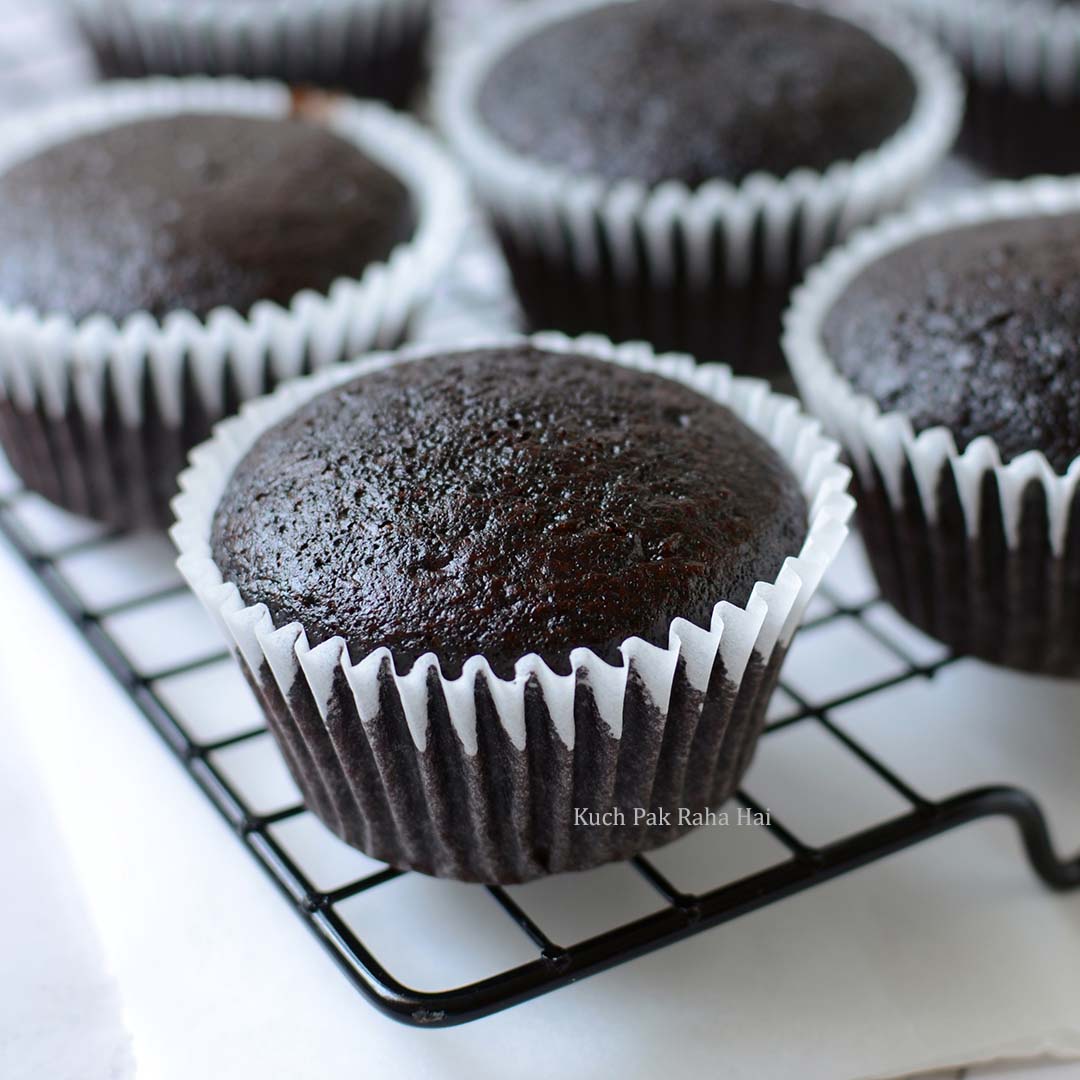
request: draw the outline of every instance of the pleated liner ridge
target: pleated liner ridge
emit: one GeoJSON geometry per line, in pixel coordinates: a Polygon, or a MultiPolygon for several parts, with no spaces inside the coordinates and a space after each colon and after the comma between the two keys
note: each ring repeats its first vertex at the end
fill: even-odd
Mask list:
{"type": "Polygon", "coordinates": [[[749,762],[787,646],[813,591],[846,535],[853,502],[846,492],[849,472],[837,462],[838,447],[788,399],[772,393],[764,382],[736,378],[718,364],[696,367],[688,357],[657,357],[644,345],[619,346],[597,336],[575,339],[545,334],[529,339],[540,348],[574,351],[674,377],[725,403],[772,444],[799,478],[811,509],[808,535],[800,554],[788,558],[773,583],[757,582],[745,608],[718,602],[708,629],[675,618],[665,649],[631,637],[621,645],[622,664],[606,663],[588,649],[572,650],[570,674],[557,675],[535,654],[518,660],[513,680],[498,679],[482,656],[468,658],[458,679],[445,678],[433,653],[421,657],[406,674],[398,674],[385,647],[354,661],[340,637],[311,648],[299,623],[276,627],[264,605],[245,606],[234,585],[223,581],[208,549],[211,519],[233,468],[260,433],[321,391],[367,370],[428,355],[432,350],[406,350],[374,357],[284,387],[219,426],[215,438],[192,454],[193,466],[182,477],[174,533],[181,571],[222,628],[260,702],[310,809],[344,840],[393,865],[457,879],[508,883],[596,865],[665,843],[693,826],[679,815],[718,806],[732,793],[749,762]],[[668,813],[669,824],[634,823],[638,807],[668,813]],[[605,823],[586,823],[589,812],[606,813],[605,823]]]}

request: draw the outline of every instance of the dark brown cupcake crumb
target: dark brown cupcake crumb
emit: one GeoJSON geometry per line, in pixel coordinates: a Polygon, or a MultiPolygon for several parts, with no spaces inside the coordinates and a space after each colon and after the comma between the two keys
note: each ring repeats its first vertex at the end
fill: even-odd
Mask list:
{"type": "Polygon", "coordinates": [[[822,12],[772,0],[640,0],[634,4],[613,3],[541,29],[501,57],[482,84],[478,103],[481,118],[505,144],[529,157],[576,172],[611,179],[634,178],[650,184],[673,178],[695,186],[715,177],[737,183],[755,171],[784,176],[796,168],[822,170],[880,145],[909,119],[915,100],[915,84],[903,61],[861,28],[822,12]]]}
{"type": "Polygon", "coordinates": [[[1063,473],[1080,450],[1080,276],[1077,271],[1080,242],[1080,214],[1015,219],[958,228],[915,241],[880,258],[858,274],[827,315],[822,333],[827,351],[843,375],[886,410],[906,412],[918,432],[942,424],[953,433],[961,450],[978,436],[992,436],[1006,461],[1030,450],[1041,450],[1055,468],[1063,473]]]}
{"type": "Polygon", "coordinates": [[[260,299],[287,304],[303,288],[325,293],[338,277],[354,277],[410,236],[415,219],[410,197],[403,184],[343,139],[317,124],[268,118],[195,114],[143,120],[82,136],[48,148],[0,175],[0,302],[82,318],[98,312],[118,320],[138,310],[160,317],[182,308],[203,317],[219,305],[245,313],[260,299]]]}
{"type": "Polygon", "coordinates": [[[212,556],[247,604],[266,603],[277,625],[301,621],[312,645],[341,634],[355,659],[386,645],[403,672],[422,654],[434,651],[449,676],[471,655],[483,654],[500,676],[511,676],[516,659],[535,651],[557,671],[569,671],[569,650],[584,645],[618,663],[618,645],[632,634],[666,646],[670,621],[679,615],[707,627],[718,600],[744,605],[756,580],[773,580],[787,556],[798,554],[807,529],[807,509],[796,479],[772,449],[726,408],[677,382],[586,357],[558,355],[525,345],[468,352],[393,366],[321,395],[262,436],[236,469],[216,513],[212,533],[212,556]]]}

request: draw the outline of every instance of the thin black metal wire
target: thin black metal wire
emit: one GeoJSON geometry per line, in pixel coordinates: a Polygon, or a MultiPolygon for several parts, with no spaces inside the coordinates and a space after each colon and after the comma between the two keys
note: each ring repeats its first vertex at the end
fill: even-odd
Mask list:
{"type": "MultiPolygon", "coordinates": [[[[904,665],[904,671],[821,704],[812,704],[789,685],[780,684],[795,706],[794,713],[768,724],[765,737],[799,723],[815,723],[898,794],[911,809],[892,819],[815,848],[798,838],[798,829],[771,818],[770,833],[788,849],[788,858],[744,878],[695,895],[680,891],[644,855],[629,863],[664,901],[662,909],[569,946],[558,943],[502,887],[486,887],[497,908],[516,925],[538,954],[533,960],[472,983],[443,991],[417,992],[398,981],[371,952],[338,911],[339,904],[402,877],[404,872],[389,867],[326,891],[319,890],[274,835],[272,828],[305,812],[302,803],[261,814],[254,811],[214,760],[217,753],[266,734],[260,726],[214,740],[197,741],[154,690],[157,681],[220,663],[228,654],[219,652],[148,674],[138,673],[108,632],[106,619],[178,594],[180,587],[157,589],[95,612],[87,611],[57,568],[57,561],[117,539],[114,533],[74,543],[48,555],[40,553],[10,512],[22,493],[0,498],[0,530],[42,582],[56,604],[67,614],[219,812],[357,989],[388,1015],[415,1026],[442,1027],[478,1019],[758,909],[977,820],[1000,815],[1014,821],[1033,870],[1048,887],[1062,890],[1080,887],[1080,856],[1065,861],[1054,852],[1043,812],[1029,792],[1004,786],[970,789],[933,802],[925,797],[832,720],[829,713],[838,706],[866,699],[913,678],[929,678],[952,662],[951,656],[923,665],[861,616],[877,599],[853,606],[828,597],[834,610],[812,621],[807,627],[852,617],[904,665]]],[[[762,811],[749,795],[741,791],[737,798],[747,809],[762,811]]]]}

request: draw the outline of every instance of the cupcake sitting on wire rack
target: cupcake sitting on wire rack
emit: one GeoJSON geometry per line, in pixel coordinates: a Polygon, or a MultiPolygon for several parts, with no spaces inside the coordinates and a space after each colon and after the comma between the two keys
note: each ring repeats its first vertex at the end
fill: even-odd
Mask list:
{"type": "Polygon", "coordinates": [[[1028,671],[1075,677],[1080,675],[1080,353],[1080,277],[1080,181],[1043,178],[1015,184],[1000,183],[880,224],[862,233],[811,272],[787,315],[784,348],[806,406],[840,439],[854,465],[861,532],[884,595],[907,619],[959,652],[1028,671]]]}
{"type": "Polygon", "coordinates": [[[599,340],[543,335],[454,350],[410,349],[294,381],[221,425],[212,441],[195,451],[176,503],[180,569],[221,628],[254,689],[308,805],[342,839],[395,866],[466,880],[511,883],[628,857],[685,833],[733,793],[750,761],[784,655],[812,593],[842,542],[852,506],[837,446],[789,400],[722,367],[599,340]]]}

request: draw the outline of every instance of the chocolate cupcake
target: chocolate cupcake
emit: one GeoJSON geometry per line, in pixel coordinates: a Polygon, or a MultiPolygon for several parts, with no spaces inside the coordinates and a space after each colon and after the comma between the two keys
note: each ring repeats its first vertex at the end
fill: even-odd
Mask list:
{"type": "Polygon", "coordinates": [[[1080,673],[1080,427],[1080,291],[1076,269],[1080,238],[1080,184],[1044,180],[989,188],[944,207],[902,217],[868,231],[813,270],[789,311],[784,346],[806,404],[839,436],[856,467],[861,529],[883,593],[909,620],[958,651],[1022,670],[1072,676],[1080,673]]]}
{"type": "Polygon", "coordinates": [[[357,96],[383,99],[400,108],[410,105],[426,79],[433,0],[84,0],[66,0],[104,78],[203,75],[276,79],[291,84],[344,90],[357,96]]]}
{"type": "Polygon", "coordinates": [[[280,379],[335,363],[360,351],[401,341],[411,315],[450,260],[464,220],[464,194],[453,170],[422,130],[380,106],[335,102],[311,119],[293,116],[285,87],[226,80],[150,80],[113,84],[73,102],[24,116],[0,138],[0,444],[26,484],[67,509],[123,527],[163,524],[187,451],[242,400],[266,392],[280,379]]]}
{"type": "Polygon", "coordinates": [[[962,105],[958,77],[933,46],[901,22],[853,6],[770,0],[571,0],[508,14],[478,45],[449,64],[435,96],[441,122],[490,212],[529,323],[573,331],[599,329],[618,339],[646,338],[659,346],[729,361],[740,370],[771,372],[782,366],[779,351],[780,313],[797,274],[847,231],[902,202],[945,154],[954,137],[962,105]]]}
{"type": "Polygon", "coordinates": [[[810,595],[844,536],[851,505],[836,448],[786,400],[721,368],[592,339],[546,335],[448,353],[422,349],[380,356],[292,383],[245,410],[194,453],[176,505],[180,568],[230,640],[311,810],[346,841],[393,865],[464,880],[514,882],[620,859],[670,840],[691,828],[690,813],[725,801],[748,765],[783,656],[810,595]],[[666,826],[634,822],[637,806],[669,814],[666,826]],[[591,812],[609,812],[604,826],[580,824],[591,812]]]}
{"type": "Polygon", "coordinates": [[[996,175],[1017,178],[1038,174],[1068,174],[1080,172],[1080,146],[1075,135],[1080,125],[1080,4],[1075,0],[893,0],[894,6],[932,31],[954,56],[967,81],[967,105],[958,149],[996,175]]]}

